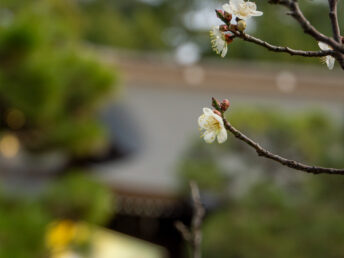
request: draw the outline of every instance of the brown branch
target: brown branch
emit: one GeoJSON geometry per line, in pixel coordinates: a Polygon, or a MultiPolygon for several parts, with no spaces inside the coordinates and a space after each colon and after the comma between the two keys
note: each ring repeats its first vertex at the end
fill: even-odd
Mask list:
{"type": "Polygon", "coordinates": [[[329,4],[330,12],[329,11],[329,16],[331,21],[333,34],[334,39],[338,42],[341,42],[340,28],[339,26],[337,14],[337,10],[338,0],[328,0],[329,4]]]}
{"type": "Polygon", "coordinates": [[[235,128],[225,119],[216,99],[212,98],[213,107],[217,110],[221,112],[225,128],[233,135],[240,140],[244,142],[254,149],[258,155],[275,161],[285,166],[301,171],[314,174],[333,174],[344,175],[344,169],[329,168],[313,166],[307,165],[293,160],[287,159],[271,152],[267,150],[262,147],[257,143],[235,128]]]}
{"type": "Polygon", "coordinates": [[[301,56],[308,57],[321,57],[329,55],[333,55],[335,53],[333,50],[329,50],[325,51],[324,50],[314,51],[310,51],[298,50],[292,49],[288,47],[276,46],[269,43],[260,39],[254,37],[245,33],[243,33],[233,30],[230,31],[236,36],[246,41],[254,43],[264,47],[271,51],[276,52],[281,52],[288,53],[291,55],[301,56]]]}
{"type": "Polygon", "coordinates": [[[191,223],[191,227],[189,230],[186,225],[179,221],[175,223],[176,228],[179,230],[185,241],[189,243],[191,247],[192,257],[195,258],[201,258],[202,229],[201,228],[205,211],[201,201],[199,188],[195,182],[190,182],[191,195],[193,206],[193,215],[191,223]]]}
{"type": "Polygon", "coordinates": [[[327,36],[318,31],[307,19],[304,15],[300,8],[298,3],[297,0],[270,0],[269,2],[273,4],[278,4],[282,5],[286,7],[290,10],[290,14],[301,26],[306,34],[308,34],[318,41],[323,42],[327,44],[333,48],[335,50],[342,54],[344,54],[344,49],[343,45],[330,37],[327,36]]]}

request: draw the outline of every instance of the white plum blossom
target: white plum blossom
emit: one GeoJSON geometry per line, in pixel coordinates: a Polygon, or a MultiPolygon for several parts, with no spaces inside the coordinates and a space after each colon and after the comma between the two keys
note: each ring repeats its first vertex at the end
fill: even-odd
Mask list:
{"type": "Polygon", "coordinates": [[[247,2],[243,0],[229,0],[229,3],[223,5],[223,9],[227,12],[234,15],[239,18],[244,20],[249,18],[252,16],[260,16],[264,13],[256,10],[257,8],[255,3],[247,1],[247,2]]]}
{"type": "Polygon", "coordinates": [[[226,41],[225,34],[219,30],[219,26],[214,26],[210,32],[210,35],[212,47],[215,52],[223,57],[227,54],[228,49],[228,45],[226,41]]]}
{"type": "Polygon", "coordinates": [[[222,120],[221,116],[220,116],[216,114],[209,108],[203,108],[203,113],[198,119],[198,124],[202,133],[201,137],[203,137],[206,143],[212,143],[217,138],[218,143],[224,143],[227,139],[227,132],[224,126],[223,120],[222,120]]]}
{"type": "MultiPolygon", "coordinates": [[[[322,59],[325,64],[326,62],[327,67],[331,70],[333,69],[335,61],[335,58],[329,55],[322,58],[322,59]]],[[[319,46],[321,50],[327,51],[328,50],[332,50],[332,48],[326,44],[322,42],[318,42],[318,46],[319,46]]]]}

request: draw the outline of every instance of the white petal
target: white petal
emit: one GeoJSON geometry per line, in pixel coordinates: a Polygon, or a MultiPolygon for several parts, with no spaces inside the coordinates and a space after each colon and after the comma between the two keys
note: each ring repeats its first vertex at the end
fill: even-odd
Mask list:
{"type": "Polygon", "coordinates": [[[222,50],[223,52],[223,48],[228,44],[221,38],[223,37],[218,37],[215,41],[215,46],[217,50],[221,52],[222,50]]]}
{"type": "Polygon", "coordinates": [[[212,32],[214,36],[214,38],[217,38],[222,36],[222,35],[219,29],[219,26],[213,26],[212,28],[212,32]]]}
{"type": "Polygon", "coordinates": [[[256,11],[257,8],[255,3],[251,2],[246,2],[246,8],[250,9],[252,12],[256,11]]]}
{"type": "Polygon", "coordinates": [[[322,42],[318,42],[318,45],[320,49],[325,50],[331,50],[331,48],[326,44],[322,42]]]}
{"type": "Polygon", "coordinates": [[[208,115],[213,115],[214,114],[212,110],[209,108],[204,107],[203,110],[203,112],[204,114],[210,116],[208,115]]]}
{"type": "Polygon", "coordinates": [[[234,10],[232,11],[238,11],[243,3],[244,4],[246,3],[242,0],[230,0],[229,3],[230,4],[232,9],[234,10]]]}
{"type": "Polygon", "coordinates": [[[222,58],[225,57],[228,51],[228,47],[227,42],[223,49],[221,55],[222,58]]]}
{"type": "Polygon", "coordinates": [[[222,117],[214,113],[213,112],[213,117],[219,122],[220,126],[223,126],[223,121],[222,117]]]}
{"type": "Polygon", "coordinates": [[[255,16],[262,16],[263,14],[263,12],[259,11],[255,11],[250,15],[255,16]]]}
{"type": "Polygon", "coordinates": [[[220,132],[217,136],[217,140],[219,144],[220,142],[220,144],[225,142],[227,139],[227,132],[225,128],[222,128],[220,132]]]}
{"type": "Polygon", "coordinates": [[[224,11],[225,11],[232,14],[233,12],[233,11],[230,5],[228,4],[224,4],[222,7],[224,11]]]}
{"type": "Polygon", "coordinates": [[[210,143],[214,142],[215,138],[216,138],[216,134],[215,131],[209,131],[211,130],[207,131],[203,134],[205,135],[203,136],[206,143],[210,143]]]}
{"type": "Polygon", "coordinates": [[[326,63],[329,69],[332,70],[334,66],[335,60],[335,58],[331,56],[326,56],[326,63]]]}
{"type": "Polygon", "coordinates": [[[205,115],[203,113],[198,119],[198,123],[199,127],[204,128],[205,128],[207,121],[205,120],[207,120],[205,115]]]}

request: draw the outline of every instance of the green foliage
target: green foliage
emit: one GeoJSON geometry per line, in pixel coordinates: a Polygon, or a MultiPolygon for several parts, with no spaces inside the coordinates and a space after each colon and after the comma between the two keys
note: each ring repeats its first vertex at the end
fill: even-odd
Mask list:
{"type": "Polygon", "coordinates": [[[83,52],[78,39],[78,20],[73,16],[78,16],[77,7],[69,1],[44,0],[44,1],[22,1],[9,2],[7,7],[13,18],[0,29],[0,106],[2,130],[13,130],[6,120],[6,114],[11,110],[19,110],[25,118],[25,125],[15,131],[26,149],[33,151],[44,151],[54,149],[59,149],[71,155],[81,156],[90,154],[106,145],[106,134],[104,128],[99,124],[94,115],[96,108],[110,96],[117,81],[117,74],[88,53],[83,52]]]}
{"type": "MultiPolygon", "coordinates": [[[[316,196],[307,194],[301,191],[295,193],[282,188],[277,188],[273,182],[264,182],[256,185],[243,197],[233,201],[227,209],[209,218],[204,227],[204,251],[205,257],[271,257],[327,257],[340,257],[344,255],[343,250],[339,244],[344,240],[344,224],[341,217],[343,203],[342,199],[334,205],[329,205],[333,200],[333,195],[337,194],[342,195],[344,190],[337,188],[331,189],[332,195],[328,196],[324,193],[316,196]]],[[[333,180],[326,176],[306,180],[299,188],[307,188],[315,181],[329,189],[333,180]]],[[[334,179],[342,186],[344,182],[342,178],[338,177],[334,179]]],[[[320,190],[313,186],[311,194],[320,190]]]]}
{"type": "Polygon", "coordinates": [[[117,47],[131,49],[162,49],[167,47],[166,41],[163,37],[163,31],[168,26],[174,22],[173,16],[176,12],[169,12],[170,8],[164,3],[154,6],[135,0],[125,1],[115,0],[117,1],[101,0],[82,3],[80,6],[83,14],[84,28],[83,33],[85,39],[96,43],[112,45],[117,47]]]}
{"type": "Polygon", "coordinates": [[[32,201],[9,197],[1,193],[0,200],[0,257],[3,258],[9,257],[18,258],[30,258],[39,257],[43,254],[44,248],[44,238],[45,228],[49,222],[49,215],[36,203],[32,201]]]}
{"type": "Polygon", "coordinates": [[[114,209],[114,202],[111,191],[93,179],[74,171],[73,174],[68,175],[57,182],[51,187],[49,188],[47,192],[43,197],[43,202],[45,206],[51,214],[53,216],[60,218],[76,220],[83,220],[95,224],[104,224],[112,213],[114,209]]]}

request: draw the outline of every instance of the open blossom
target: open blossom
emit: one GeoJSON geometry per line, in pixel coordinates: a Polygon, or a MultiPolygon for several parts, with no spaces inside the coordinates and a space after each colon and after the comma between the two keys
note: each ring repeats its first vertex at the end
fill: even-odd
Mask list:
{"type": "MultiPolygon", "coordinates": [[[[334,66],[335,60],[335,58],[329,55],[327,56],[326,56],[322,59],[329,69],[332,70],[334,66]]],[[[321,50],[332,50],[332,48],[326,44],[322,42],[318,42],[318,44],[321,50]]]]}
{"type": "Polygon", "coordinates": [[[207,143],[211,143],[217,138],[218,143],[222,143],[226,141],[227,139],[227,132],[224,126],[224,124],[222,118],[218,115],[213,112],[210,108],[203,108],[203,113],[198,119],[198,124],[200,128],[203,133],[202,136],[207,143]]]}
{"type": "Polygon", "coordinates": [[[229,0],[229,4],[224,4],[223,7],[224,11],[225,11],[236,16],[241,19],[247,19],[251,17],[252,16],[260,16],[264,13],[256,10],[257,8],[255,3],[247,1],[247,2],[243,0],[229,0]]]}
{"type": "Polygon", "coordinates": [[[228,49],[228,45],[226,41],[226,38],[225,33],[224,33],[219,30],[219,26],[214,26],[210,32],[210,35],[212,47],[215,52],[223,57],[227,54],[228,49]]]}

